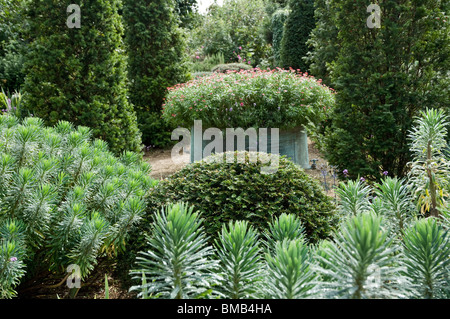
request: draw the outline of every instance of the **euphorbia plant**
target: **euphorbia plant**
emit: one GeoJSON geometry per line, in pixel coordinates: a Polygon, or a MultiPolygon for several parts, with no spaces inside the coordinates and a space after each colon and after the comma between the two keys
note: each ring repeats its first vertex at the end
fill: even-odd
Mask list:
{"type": "Polygon", "coordinates": [[[450,163],[443,152],[448,146],[446,141],[448,121],[448,118],[442,110],[428,109],[420,114],[422,115],[416,118],[415,125],[410,133],[411,147],[414,157],[411,163],[411,170],[409,174],[413,187],[413,191],[418,204],[421,208],[422,213],[429,212],[431,216],[439,217],[439,209],[445,206],[445,199],[450,195],[446,192],[446,188],[450,183],[450,163]]]}
{"type": "Polygon", "coordinates": [[[104,141],[91,139],[92,131],[86,127],[75,128],[71,123],[61,121],[54,127],[45,127],[41,118],[27,118],[20,122],[18,118],[10,115],[2,115],[0,119],[0,298],[8,298],[16,295],[16,287],[26,274],[50,271],[59,277],[58,282],[65,276],[61,273],[70,265],[78,265],[81,279],[85,279],[94,268],[99,258],[106,253],[113,254],[124,248],[130,230],[138,224],[144,210],[146,193],[154,182],[148,174],[150,170],[149,164],[142,161],[139,153],[125,152],[119,157],[114,156],[104,141]]]}
{"type": "Polygon", "coordinates": [[[292,69],[288,70],[262,70],[257,68],[250,70],[221,74],[215,73],[210,76],[197,79],[169,88],[169,93],[164,104],[163,117],[167,120],[179,126],[190,128],[196,120],[202,120],[203,127],[214,127],[222,129],[230,127],[255,128],[274,128],[287,129],[306,125],[310,122],[317,123],[324,119],[327,111],[334,105],[334,92],[313,77],[292,69]]]}

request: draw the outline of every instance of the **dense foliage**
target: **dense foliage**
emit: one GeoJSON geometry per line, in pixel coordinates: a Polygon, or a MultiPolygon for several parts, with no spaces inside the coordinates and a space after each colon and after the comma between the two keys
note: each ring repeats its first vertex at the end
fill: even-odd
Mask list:
{"type": "Polygon", "coordinates": [[[81,13],[80,28],[71,28],[65,23],[76,21],[76,17],[68,15],[67,8],[72,2],[67,0],[56,3],[50,0],[35,0],[30,2],[29,13],[30,33],[32,40],[25,63],[26,77],[24,88],[26,93],[25,102],[26,109],[31,113],[43,119],[47,125],[55,125],[61,120],[71,121],[75,125],[83,125],[92,129],[94,136],[105,140],[113,152],[118,154],[125,150],[141,151],[141,138],[136,122],[136,115],[127,98],[126,73],[126,57],[124,53],[122,37],[123,33],[122,20],[118,13],[120,1],[88,0],[79,2],[81,13]]]}
{"type": "MultiPolygon", "coordinates": [[[[369,0],[215,0],[204,15],[196,11],[198,0],[80,0],[75,4],[68,0],[0,0],[0,298],[35,296],[36,290],[61,287],[73,298],[79,290],[69,282],[80,279],[86,287],[110,264],[124,286],[137,279],[131,290],[143,298],[209,298],[250,299],[343,298],[347,299],[392,298],[450,298],[450,115],[448,106],[450,85],[449,0],[378,0],[382,23],[373,29],[370,24],[369,0]],[[170,146],[171,131],[178,126],[189,128],[200,119],[204,128],[292,128],[305,125],[309,136],[328,159],[335,183],[334,200],[302,169],[284,157],[254,152],[234,152],[214,155],[189,165],[158,183],[150,177],[150,165],[141,159],[142,141],[147,148],[170,146]],[[72,7],[81,7],[81,18],[70,13],[72,7]],[[81,20],[81,28],[70,24],[81,20]]],[[[327,192],[326,169],[321,168],[327,192]]]]}
{"type": "Polygon", "coordinates": [[[315,67],[326,68],[325,72],[331,75],[331,86],[339,93],[336,97],[336,106],[330,116],[331,122],[325,135],[326,155],[330,163],[338,167],[340,171],[348,168],[351,179],[360,176],[374,180],[380,178],[383,171],[388,171],[392,174],[401,177],[407,173],[407,164],[411,159],[407,137],[414,117],[427,107],[440,108],[448,108],[449,94],[449,38],[450,30],[444,2],[434,0],[424,1],[407,1],[400,6],[397,1],[389,0],[379,2],[381,10],[381,28],[370,28],[366,26],[368,1],[361,0],[329,1],[327,15],[323,15],[325,21],[317,27],[331,28],[324,23],[334,23],[336,31],[326,33],[324,29],[315,31],[318,37],[324,37],[318,44],[321,48],[314,60],[324,58],[325,65],[315,67]]]}
{"type": "Polygon", "coordinates": [[[2,298],[15,296],[15,288],[25,274],[29,274],[28,280],[43,271],[51,271],[60,276],[70,264],[78,264],[80,279],[85,279],[93,269],[99,257],[108,254],[114,254],[124,249],[129,231],[137,225],[145,209],[145,198],[154,181],[148,175],[151,166],[141,160],[141,156],[137,153],[125,152],[116,158],[109,150],[107,144],[99,139],[92,140],[92,132],[89,128],[80,126],[76,128],[68,122],[61,121],[54,127],[45,127],[42,120],[36,117],[26,118],[21,122],[15,117],[3,115],[0,119],[0,278],[0,294],[2,298]]]}
{"type": "Polygon", "coordinates": [[[271,17],[272,44],[273,58],[275,66],[280,67],[282,66],[281,61],[281,53],[280,55],[281,47],[282,39],[283,39],[285,23],[289,14],[289,10],[284,9],[280,9],[275,11],[271,17]]]}
{"type": "MultiPolygon", "coordinates": [[[[233,183],[236,177],[224,180],[216,177],[245,168],[230,164],[229,170],[224,169],[224,165],[196,162],[180,176],[161,184],[166,195],[174,191],[184,196],[168,196],[169,202],[161,207],[162,214],[154,218],[152,228],[157,230],[138,259],[139,268],[132,272],[140,281],[133,289],[140,291],[140,297],[147,298],[167,297],[172,298],[184,297],[174,293],[191,289],[191,298],[276,298],[286,299],[309,298],[333,298],[356,299],[379,298],[448,298],[450,293],[448,268],[450,264],[450,215],[448,201],[442,200],[439,209],[441,216],[428,216],[417,207],[416,193],[427,193],[431,182],[390,177],[385,174],[381,182],[370,185],[363,180],[341,182],[337,189],[337,209],[333,215],[340,220],[330,237],[314,242],[308,241],[308,227],[303,214],[284,212],[267,218],[257,225],[257,209],[263,205],[261,199],[245,201],[249,184],[256,192],[260,192],[260,184],[255,182],[256,171],[243,183],[233,183]],[[235,201],[251,213],[250,219],[236,213],[230,221],[221,219],[224,213],[220,208],[230,205],[235,201]],[[234,191],[225,193],[224,197],[215,196],[221,185],[234,191]],[[212,206],[217,197],[219,206],[209,211],[204,206],[212,206]],[[203,193],[203,205],[192,194],[203,193]],[[191,259],[195,260],[195,269],[183,262],[191,259]],[[216,224],[215,233],[210,231],[211,220],[216,224]],[[164,288],[173,291],[172,295],[162,294],[164,288]],[[202,170],[194,168],[207,166],[212,169],[202,170]],[[192,179],[197,183],[185,187],[192,179]],[[183,265],[172,269],[166,265],[183,265]],[[205,179],[210,183],[205,191],[205,179]],[[193,244],[200,238],[198,246],[193,244]]],[[[441,125],[445,120],[443,113],[429,110],[418,118],[411,135],[415,137],[410,146],[413,151],[423,149],[420,144],[446,146],[441,139],[443,131],[441,125]]],[[[416,162],[420,163],[423,152],[417,152],[416,162]]],[[[270,184],[268,188],[281,189],[280,185],[270,184]]],[[[441,188],[449,190],[450,183],[444,184],[441,188]]],[[[425,172],[430,166],[419,164],[425,172]]],[[[261,193],[263,197],[270,198],[270,193],[261,193]]],[[[440,154],[437,148],[428,153],[440,154]]],[[[450,166],[445,166],[446,172],[449,177],[450,166]]],[[[222,154],[210,158],[223,159],[222,154]]],[[[271,207],[280,207],[281,201],[271,207]]],[[[289,173],[291,181],[297,179],[289,173]]],[[[446,192],[443,198],[449,200],[446,192]]]]}
{"type": "Polygon", "coordinates": [[[283,157],[272,155],[278,159],[278,164],[274,160],[270,163],[266,162],[267,158],[260,152],[257,160],[247,152],[236,152],[233,159],[230,163],[220,154],[211,156],[202,161],[191,164],[161,182],[151,190],[146,217],[150,219],[154,212],[160,210],[163,205],[170,202],[183,201],[187,202],[203,213],[207,233],[211,236],[217,233],[221,228],[223,223],[232,220],[246,220],[257,229],[263,230],[271,219],[284,213],[291,213],[299,217],[303,222],[308,239],[313,242],[330,235],[333,228],[333,205],[330,198],[325,195],[317,181],[312,179],[299,167],[283,157]],[[275,173],[271,174],[263,174],[262,168],[277,165],[275,173]],[[241,162],[240,155],[245,155],[241,162]]]}
{"type": "Polygon", "coordinates": [[[170,88],[168,96],[164,106],[163,115],[167,120],[184,127],[190,128],[196,120],[202,120],[203,127],[215,127],[220,128],[235,127],[247,128],[254,127],[287,129],[305,125],[310,121],[317,123],[324,119],[325,115],[334,104],[334,92],[312,77],[293,70],[264,70],[255,69],[248,71],[234,72],[226,74],[216,73],[208,77],[204,77],[170,88]]]}
{"type": "Polygon", "coordinates": [[[285,68],[291,67],[295,69],[300,69],[304,72],[309,71],[309,66],[305,59],[309,50],[307,44],[311,31],[315,27],[314,10],[314,0],[293,0],[289,2],[290,12],[285,23],[280,52],[281,66],[285,68]]]}
{"type": "Polygon", "coordinates": [[[314,29],[311,31],[310,38],[307,43],[310,49],[306,60],[310,67],[310,72],[318,78],[321,78],[326,85],[331,86],[332,83],[330,77],[334,61],[339,51],[340,42],[336,40],[338,34],[338,30],[335,22],[336,16],[335,12],[331,8],[331,0],[315,0],[315,8],[314,15],[316,22],[314,29]]]}
{"type": "Polygon", "coordinates": [[[175,11],[177,14],[180,21],[180,26],[185,27],[189,27],[193,24],[195,19],[197,16],[196,11],[198,8],[197,0],[176,0],[175,11]]]}
{"type": "MultiPolygon", "coordinates": [[[[185,64],[185,56],[186,44],[182,33],[178,25],[175,0],[166,1],[160,0],[151,2],[144,0],[129,0],[124,2],[123,14],[126,32],[125,36],[128,59],[129,98],[137,114],[139,127],[142,133],[142,140],[145,145],[165,146],[170,137],[170,129],[159,117],[164,98],[167,93],[167,88],[187,80],[187,70],[185,64]]],[[[178,8],[187,14],[188,10],[187,3],[180,2],[178,8]]]]}
{"type": "Polygon", "coordinates": [[[25,38],[25,30],[27,25],[26,14],[26,6],[30,0],[19,0],[13,1],[1,0],[0,3],[0,88],[7,92],[12,92],[20,89],[24,81],[25,76],[23,70],[24,57],[27,46],[27,42],[25,38]]]}

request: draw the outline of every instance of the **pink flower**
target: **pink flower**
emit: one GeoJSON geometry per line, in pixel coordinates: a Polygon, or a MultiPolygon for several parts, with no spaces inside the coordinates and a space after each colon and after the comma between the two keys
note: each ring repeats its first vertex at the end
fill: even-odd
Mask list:
{"type": "Polygon", "coordinates": [[[239,60],[241,60],[241,56],[239,55],[237,56],[239,60]]]}
{"type": "Polygon", "coordinates": [[[196,56],[196,59],[200,59],[200,57],[198,56],[196,56]]]}
{"type": "Polygon", "coordinates": [[[244,103],[242,102],[239,104],[242,106],[244,106],[244,103]]]}
{"type": "Polygon", "coordinates": [[[242,50],[242,47],[240,45],[239,49],[242,50]]]}

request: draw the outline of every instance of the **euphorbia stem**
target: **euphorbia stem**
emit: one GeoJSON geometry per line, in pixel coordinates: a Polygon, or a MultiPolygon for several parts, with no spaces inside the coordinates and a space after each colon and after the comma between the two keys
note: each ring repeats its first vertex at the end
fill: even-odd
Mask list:
{"type": "Polygon", "coordinates": [[[430,212],[431,216],[435,217],[439,217],[439,213],[437,209],[436,190],[436,189],[432,175],[432,172],[430,167],[431,159],[431,141],[429,141],[427,147],[427,164],[428,162],[427,169],[427,173],[428,175],[430,188],[431,204],[430,212]]]}

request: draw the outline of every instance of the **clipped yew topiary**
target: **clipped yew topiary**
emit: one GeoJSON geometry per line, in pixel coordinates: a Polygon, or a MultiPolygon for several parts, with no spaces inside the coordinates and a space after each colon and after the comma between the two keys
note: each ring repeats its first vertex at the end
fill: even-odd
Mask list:
{"type": "Polygon", "coordinates": [[[164,99],[167,93],[167,87],[187,81],[189,77],[185,62],[185,53],[186,43],[182,32],[178,25],[176,9],[181,11],[179,13],[188,11],[189,3],[170,0],[124,0],[123,5],[123,15],[125,30],[125,40],[128,58],[129,100],[133,105],[137,115],[138,126],[142,134],[142,140],[145,145],[155,145],[159,147],[164,147],[170,144],[170,133],[173,128],[166,126],[159,116],[164,99]]]}
{"type": "Polygon", "coordinates": [[[308,71],[309,65],[304,59],[307,55],[309,51],[307,43],[311,32],[315,26],[314,9],[314,0],[290,0],[289,5],[291,10],[285,22],[284,27],[283,36],[280,45],[280,63],[283,68],[287,68],[291,67],[295,69],[300,69],[303,71],[308,71]]]}
{"type": "Polygon", "coordinates": [[[111,151],[118,155],[125,151],[140,151],[142,147],[141,142],[141,133],[138,129],[136,115],[132,105],[128,102],[127,75],[127,58],[124,53],[122,20],[119,11],[122,2],[118,0],[86,0],[76,2],[80,9],[80,19],[69,12],[72,0],[56,1],[31,0],[28,12],[29,36],[32,40],[27,51],[24,67],[26,77],[23,89],[26,93],[24,106],[26,114],[31,113],[45,121],[47,126],[54,126],[61,120],[88,127],[92,130],[94,136],[107,142],[111,151]],[[80,27],[73,27],[66,22],[80,22],[80,27]]]}
{"type": "Polygon", "coordinates": [[[272,155],[272,162],[266,162],[268,155],[264,153],[234,152],[234,161],[228,161],[223,153],[210,156],[201,161],[194,162],[161,182],[150,191],[146,217],[150,223],[154,214],[160,210],[166,204],[181,201],[187,202],[202,212],[202,216],[205,220],[205,228],[207,233],[214,238],[221,229],[222,223],[226,223],[232,220],[246,220],[259,230],[264,230],[273,219],[283,213],[291,213],[299,216],[304,225],[306,235],[310,242],[315,242],[330,235],[335,224],[334,215],[334,206],[330,198],[326,196],[318,182],[310,178],[300,167],[283,157],[272,155]],[[274,172],[267,174],[262,173],[264,168],[274,168],[274,172]],[[249,155],[257,155],[257,159],[249,155]],[[245,160],[241,161],[240,156],[245,160]]]}

